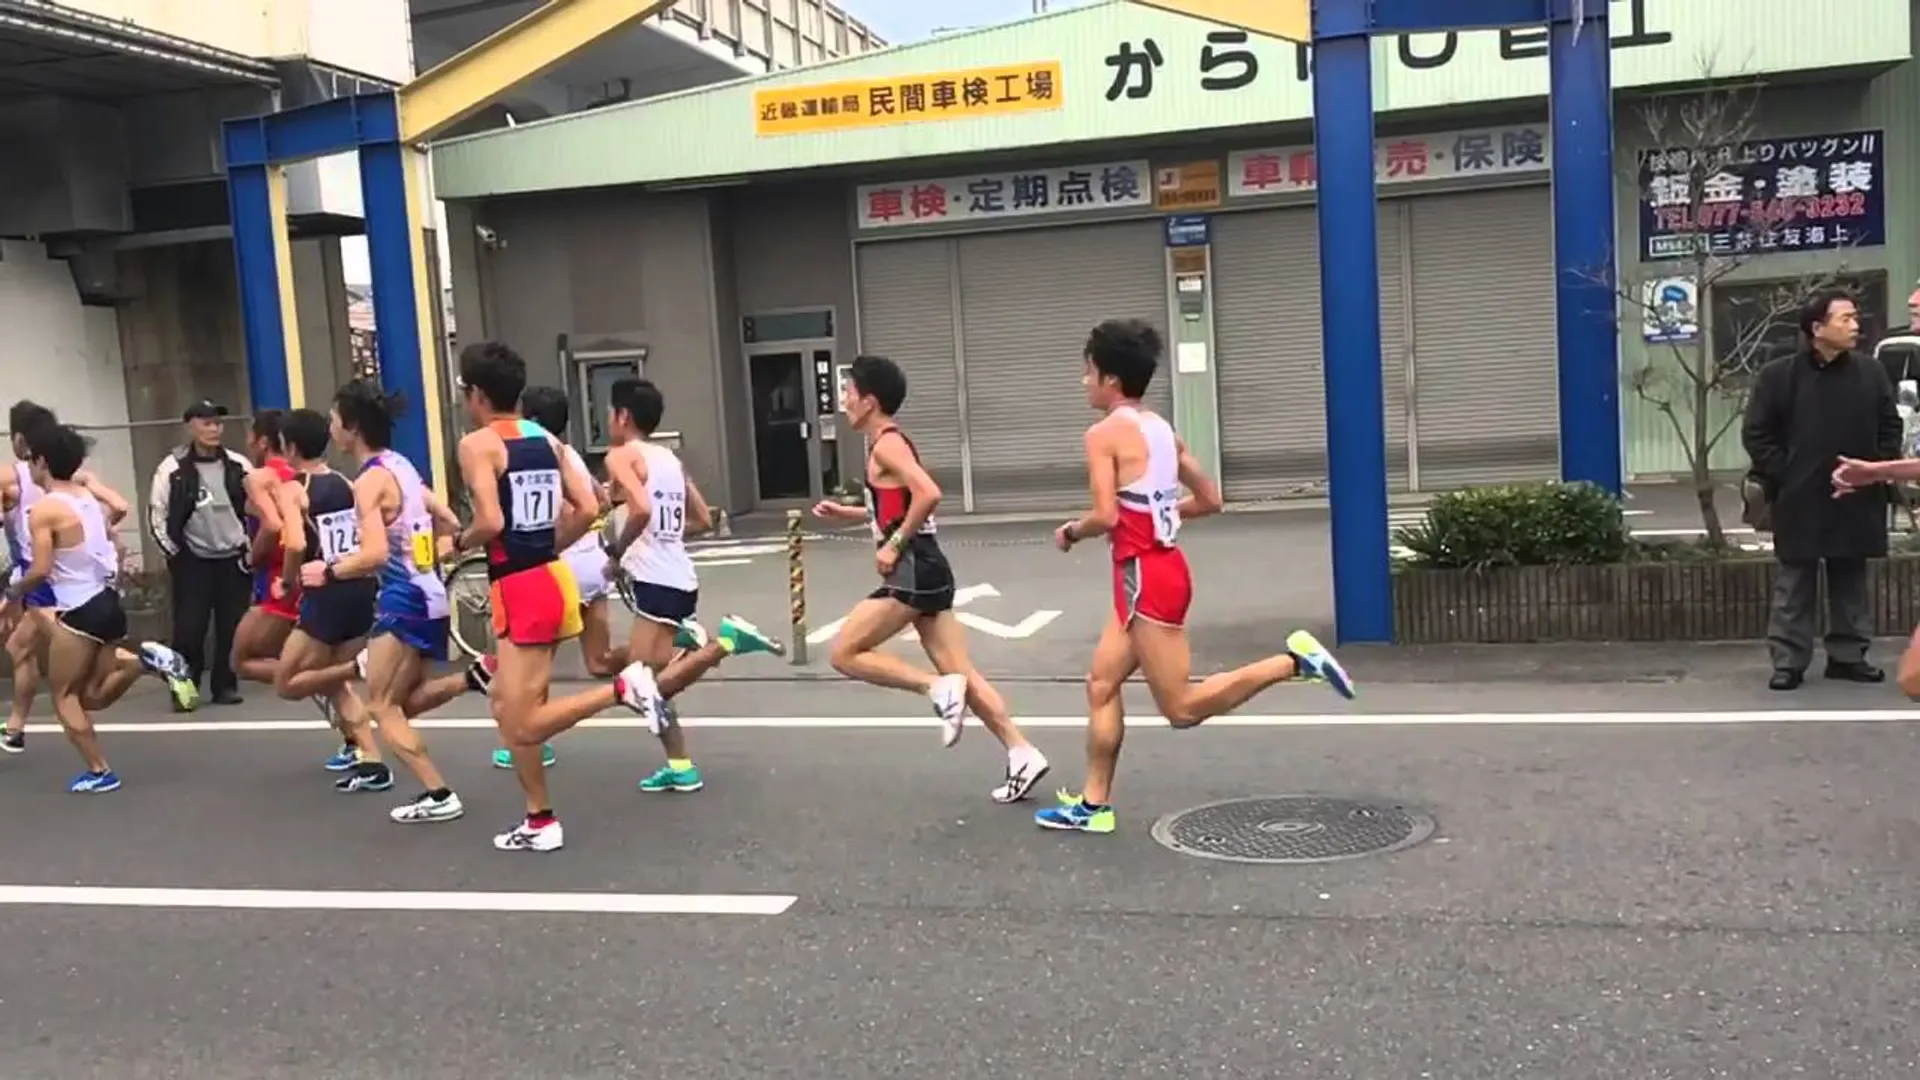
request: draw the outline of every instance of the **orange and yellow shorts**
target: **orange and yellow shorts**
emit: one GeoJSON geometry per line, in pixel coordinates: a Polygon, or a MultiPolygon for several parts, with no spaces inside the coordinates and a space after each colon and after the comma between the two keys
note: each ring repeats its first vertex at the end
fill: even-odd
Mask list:
{"type": "Polygon", "coordinates": [[[563,559],[551,562],[507,575],[492,582],[490,602],[494,638],[520,646],[548,646],[580,636],[583,628],[580,591],[572,571],[563,559]]]}

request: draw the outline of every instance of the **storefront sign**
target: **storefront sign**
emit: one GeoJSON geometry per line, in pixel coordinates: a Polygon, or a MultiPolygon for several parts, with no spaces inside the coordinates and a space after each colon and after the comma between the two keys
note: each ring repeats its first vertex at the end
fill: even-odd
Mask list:
{"type": "Polygon", "coordinates": [[[1643,323],[1643,339],[1649,343],[1677,343],[1694,341],[1699,334],[1698,293],[1697,284],[1691,276],[1674,276],[1648,279],[1644,284],[1642,297],[1643,323]]]}
{"type": "Polygon", "coordinates": [[[1203,247],[1210,243],[1210,216],[1202,214],[1172,216],[1166,219],[1166,245],[1170,248],[1203,247]]]}
{"type": "Polygon", "coordinates": [[[1151,207],[1150,169],[1144,160],[1074,167],[1024,170],[860,186],[856,193],[861,230],[946,222],[979,222],[1110,209],[1151,207]]]}
{"type": "Polygon", "coordinates": [[[1881,245],[1886,241],[1883,182],[1884,132],[1875,130],[1796,138],[1757,140],[1713,152],[1703,164],[1699,150],[1665,149],[1644,152],[1640,164],[1639,228],[1643,261],[1683,258],[1702,248],[1714,254],[1784,252],[1881,245]],[[1700,191],[1692,190],[1697,175],[1700,191]]]}
{"type": "Polygon", "coordinates": [[[937,73],[891,76],[883,78],[772,87],[754,92],[755,130],[758,136],[809,134],[921,122],[1006,116],[1020,113],[1060,109],[1065,104],[1061,62],[1054,60],[937,73]]]}
{"type": "MultiPolygon", "coordinates": [[[[1381,184],[1547,172],[1549,160],[1549,130],[1544,124],[1479,129],[1445,134],[1386,138],[1375,141],[1376,182],[1381,184]]],[[[1259,149],[1233,152],[1228,159],[1228,196],[1234,198],[1273,195],[1314,189],[1318,180],[1315,153],[1311,146],[1282,149],[1259,149]]]]}
{"type": "Polygon", "coordinates": [[[1219,160],[1205,160],[1178,165],[1161,167],[1155,170],[1155,192],[1157,208],[1166,211],[1205,210],[1220,207],[1222,200],[1219,160]]]}

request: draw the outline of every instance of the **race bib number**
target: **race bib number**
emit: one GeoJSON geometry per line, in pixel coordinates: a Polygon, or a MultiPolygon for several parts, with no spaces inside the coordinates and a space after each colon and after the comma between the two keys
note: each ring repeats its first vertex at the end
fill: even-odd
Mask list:
{"type": "Polygon", "coordinates": [[[652,531],[659,538],[673,540],[682,539],[685,531],[685,513],[684,496],[670,497],[665,492],[654,492],[652,531]]]}
{"type": "Polygon", "coordinates": [[[1180,528],[1181,522],[1178,506],[1180,496],[1177,490],[1156,492],[1152,498],[1152,512],[1154,539],[1161,544],[1170,545],[1175,542],[1180,528]]]}
{"type": "Polygon", "coordinates": [[[534,532],[550,530],[557,524],[562,488],[560,473],[556,468],[510,473],[509,477],[511,500],[512,532],[534,532]]]}
{"type": "Polygon", "coordinates": [[[359,523],[357,509],[344,509],[321,514],[313,520],[319,543],[319,557],[323,562],[332,563],[357,551],[360,545],[359,523]]]}
{"type": "Polygon", "coordinates": [[[424,572],[432,570],[436,562],[432,518],[424,518],[410,523],[412,561],[415,569],[424,572]]]}

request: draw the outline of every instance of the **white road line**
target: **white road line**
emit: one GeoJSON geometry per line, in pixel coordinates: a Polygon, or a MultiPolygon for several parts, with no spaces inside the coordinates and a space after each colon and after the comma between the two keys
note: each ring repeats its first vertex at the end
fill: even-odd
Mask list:
{"type": "Polygon", "coordinates": [[[694,558],[693,562],[696,567],[702,569],[721,566],[730,566],[749,565],[753,560],[746,558],[729,559],[731,558],[712,559],[694,558]]]}
{"type": "MultiPolygon", "coordinates": [[[[1920,723],[1920,709],[1853,710],[1566,712],[1259,714],[1231,715],[1208,721],[1206,727],[1554,726],[1920,723]]],[[[686,716],[685,726],[697,728],[785,729],[921,729],[937,723],[927,714],[904,716],[686,716]]],[[[319,732],[332,729],[320,720],[237,720],[233,721],[167,721],[97,724],[95,729],[108,734],[243,733],[319,732]]],[[[413,720],[414,726],[425,729],[493,731],[496,725],[491,718],[433,717],[413,720]]],[[[1023,729],[1076,729],[1085,725],[1084,715],[1018,716],[1023,729]]],[[[586,720],[580,727],[623,730],[646,729],[646,721],[634,716],[604,716],[586,720]]],[[[1164,719],[1150,714],[1133,714],[1128,717],[1135,726],[1161,724],[1164,719]]],[[[42,723],[27,727],[32,734],[59,734],[58,725],[42,723]]]]}
{"type": "Polygon", "coordinates": [[[386,892],[338,890],[293,890],[0,885],[0,905],[287,910],[418,911],[515,913],[726,915],[772,916],[783,914],[798,900],[795,896],[740,894],[681,894],[446,892],[386,892]]]}

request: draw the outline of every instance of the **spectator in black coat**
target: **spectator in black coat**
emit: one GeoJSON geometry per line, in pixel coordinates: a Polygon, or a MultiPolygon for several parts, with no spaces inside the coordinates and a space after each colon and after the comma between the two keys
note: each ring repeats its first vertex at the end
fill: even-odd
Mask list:
{"type": "Polygon", "coordinates": [[[1768,363],[1756,376],[1744,419],[1743,442],[1772,513],[1774,553],[1781,566],[1772,598],[1768,637],[1773,669],[1770,688],[1786,691],[1800,686],[1811,663],[1820,567],[1825,564],[1828,588],[1828,627],[1825,677],[1863,683],[1881,683],[1886,673],[1866,661],[1873,625],[1865,578],[1866,560],[1887,554],[1887,488],[1880,484],[1836,498],[1832,477],[1841,456],[1882,461],[1900,456],[1902,425],[1885,368],[1854,350],[1860,334],[1854,301],[1841,291],[1817,294],[1800,312],[1801,351],[1768,363]]]}

